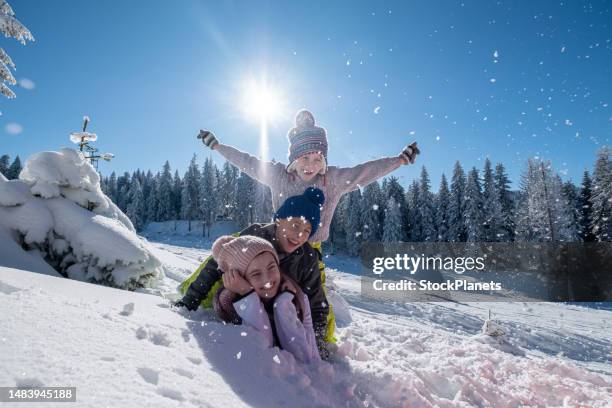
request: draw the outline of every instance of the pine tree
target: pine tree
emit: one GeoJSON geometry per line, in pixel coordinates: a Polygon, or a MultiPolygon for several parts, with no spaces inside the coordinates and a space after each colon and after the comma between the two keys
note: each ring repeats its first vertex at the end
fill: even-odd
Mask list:
{"type": "Polygon", "coordinates": [[[506,242],[514,241],[515,237],[515,231],[516,227],[514,210],[515,204],[512,199],[510,189],[510,181],[507,175],[504,167],[501,162],[496,165],[494,178],[495,182],[495,187],[499,196],[499,201],[501,206],[502,218],[502,223],[501,227],[503,231],[503,235],[500,240],[506,242]]]}
{"type": "Polygon", "coordinates": [[[176,219],[175,206],[173,200],[172,181],[173,183],[170,164],[167,160],[164,164],[161,175],[159,179],[158,192],[158,205],[156,219],[160,221],[166,221],[176,219]]]}
{"type": "Polygon", "coordinates": [[[254,184],[254,180],[245,173],[243,171],[238,178],[236,189],[236,204],[234,214],[234,218],[240,229],[246,228],[249,225],[254,221],[254,207],[253,196],[255,187],[254,184]]]}
{"type": "Polygon", "coordinates": [[[218,204],[220,205],[219,210],[226,217],[233,217],[236,204],[236,195],[235,188],[238,176],[238,169],[226,161],[223,166],[223,169],[221,173],[221,178],[219,184],[219,191],[218,204]]]}
{"type": "Polygon", "coordinates": [[[442,174],[440,186],[436,200],[436,219],[437,241],[446,242],[449,240],[449,230],[450,208],[449,204],[450,202],[450,193],[448,187],[448,183],[445,175],[442,174]]]}
{"type": "Polygon", "coordinates": [[[201,198],[200,205],[202,213],[203,221],[206,227],[210,227],[215,219],[217,208],[218,207],[216,190],[217,190],[218,181],[216,178],[216,166],[211,158],[206,158],[202,170],[201,198]]]}
{"type": "Polygon", "coordinates": [[[579,221],[579,228],[578,232],[582,241],[587,242],[595,242],[595,236],[592,232],[591,228],[593,215],[592,214],[592,181],[589,172],[585,170],[583,176],[580,192],[578,199],[579,221]]]}
{"type": "MultiPolygon", "coordinates": [[[[395,200],[395,202],[399,204],[400,212],[402,214],[401,227],[402,235],[401,240],[404,241],[407,235],[407,231],[409,231],[410,223],[410,212],[408,211],[404,189],[399,182],[399,178],[392,176],[384,179],[382,190],[384,199],[383,203],[386,208],[386,203],[392,196],[395,200]]],[[[384,224],[384,211],[383,214],[383,218],[380,222],[384,224]]]]}
{"type": "Polygon", "coordinates": [[[20,173],[22,169],[22,166],[21,161],[18,154],[12,163],[9,167],[6,174],[5,175],[9,180],[18,179],[20,173]]]}
{"type": "Polygon", "coordinates": [[[116,203],[119,208],[125,213],[127,210],[127,206],[129,203],[129,191],[131,183],[131,177],[128,172],[124,172],[123,176],[120,176],[117,183],[118,187],[117,201],[116,203]]]}
{"type": "Polygon", "coordinates": [[[116,205],[117,201],[117,177],[115,172],[113,171],[110,176],[107,185],[107,195],[116,205]]]}
{"type": "Polygon", "coordinates": [[[479,242],[483,241],[484,235],[482,211],[483,203],[482,193],[480,184],[478,170],[474,167],[468,174],[465,190],[464,201],[464,208],[463,212],[465,221],[466,233],[466,242],[479,242]]]}
{"type": "Polygon", "coordinates": [[[591,199],[592,211],[592,219],[591,230],[595,238],[597,242],[612,241],[612,163],[610,160],[611,148],[605,147],[598,151],[595,166],[593,173],[593,183],[591,199]]]}
{"type": "Polygon", "coordinates": [[[459,162],[456,161],[451,182],[451,186],[449,208],[449,242],[465,242],[467,239],[467,233],[465,223],[463,219],[464,210],[465,190],[466,180],[464,171],[459,162]]]}
{"type": "Polygon", "coordinates": [[[408,219],[407,224],[407,234],[406,234],[411,242],[423,242],[423,229],[422,220],[419,207],[421,201],[420,196],[420,186],[418,181],[414,180],[409,189],[407,195],[407,199],[408,207],[405,211],[406,217],[408,219]]]}
{"type": "Polygon", "coordinates": [[[509,240],[505,237],[504,220],[504,216],[500,200],[500,195],[497,189],[495,182],[490,160],[487,158],[485,162],[483,180],[482,208],[483,216],[483,225],[484,233],[483,240],[487,242],[496,242],[509,240]]]}
{"type": "MultiPolygon", "coordinates": [[[[172,196],[172,200],[174,204],[174,214],[177,220],[181,218],[182,212],[182,180],[179,175],[178,170],[175,170],[173,181],[172,196]]],[[[175,230],[176,228],[176,222],[175,224],[175,230]]]]}
{"type": "Polygon", "coordinates": [[[401,225],[401,214],[399,206],[395,201],[394,197],[390,197],[385,210],[386,214],[384,219],[385,219],[383,230],[382,242],[396,242],[401,241],[402,234],[401,225]]]}
{"type": "Polygon", "coordinates": [[[158,215],[160,202],[159,201],[159,191],[160,175],[158,172],[152,179],[149,183],[149,193],[148,197],[145,202],[146,204],[145,217],[146,223],[155,222],[159,221],[158,215]]]}
{"type": "Polygon", "coordinates": [[[361,191],[358,189],[348,193],[347,209],[351,209],[347,213],[344,228],[346,232],[346,243],[347,251],[350,255],[355,256],[359,254],[360,247],[362,239],[361,235],[363,231],[361,224],[361,208],[360,204],[361,198],[361,191]]]}
{"type": "Polygon", "coordinates": [[[133,177],[129,190],[129,202],[126,214],[130,219],[137,230],[141,230],[144,225],[144,206],[142,188],[138,177],[133,177]]]}
{"type": "Polygon", "coordinates": [[[327,242],[330,244],[330,253],[334,253],[336,249],[342,248],[342,244],[346,242],[346,235],[345,224],[346,226],[347,203],[349,199],[349,195],[346,194],[341,196],[340,200],[337,206],[331,221],[329,238],[327,242]]]}
{"type": "Polygon", "coordinates": [[[434,197],[430,190],[430,180],[425,166],[422,166],[419,188],[419,203],[418,207],[422,234],[422,241],[427,242],[432,242],[436,241],[437,233],[435,226],[435,218],[434,197]]]}
{"type": "Polygon", "coordinates": [[[527,169],[522,176],[521,187],[521,201],[519,207],[517,226],[517,233],[522,240],[533,242],[562,241],[575,241],[575,226],[571,226],[570,213],[567,203],[562,194],[562,183],[560,177],[553,173],[550,163],[537,159],[529,158],[527,169]]]}
{"type": "Polygon", "coordinates": [[[579,230],[580,232],[580,213],[578,192],[576,186],[570,181],[562,183],[562,196],[564,200],[563,207],[564,214],[567,222],[562,227],[564,228],[567,235],[566,239],[570,242],[579,241],[580,237],[579,230]]]}
{"type": "MultiPolygon", "coordinates": [[[[15,14],[10,5],[4,0],[0,0],[0,31],[6,37],[11,37],[17,39],[21,44],[25,45],[27,41],[34,41],[34,38],[30,32],[20,21],[16,19],[15,14]]],[[[16,97],[15,93],[5,84],[15,85],[16,81],[10,70],[12,68],[14,71],[16,69],[15,65],[9,55],[0,47],[0,93],[10,99],[16,97]]]]}
{"type": "Polygon", "coordinates": [[[194,154],[183,179],[183,186],[181,198],[181,205],[183,218],[189,221],[188,230],[191,231],[192,225],[191,226],[192,221],[197,219],[200,215],[200,197],[201,175],[196,160],[196,155],[194,154]]]}
{"type": "Polygon", "coordinates": [[[0,173],[6,176],[9,167],[10,157],[7,155],[3,155],[1,156],[0,157],[0,173]]]}
{"type": "Polygon", "coordinates": [[[364,187],[361,203],[361,223],[363,226],[363,234],[362,238],[364,242],[373,242],[380,241],[382,234],[382,226],[380,222],[381,217],[380,213],[385,209],[379,207],[382,200],[382,193],[379,184],[375,181],[364,187]]]}

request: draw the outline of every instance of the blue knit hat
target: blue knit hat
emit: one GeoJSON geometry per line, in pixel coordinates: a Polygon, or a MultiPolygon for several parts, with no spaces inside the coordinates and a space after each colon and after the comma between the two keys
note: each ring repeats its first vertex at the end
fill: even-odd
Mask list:
{"type": "Polygon", "coordinates": [[[303,217],[310,222],[312,229],[309,238],[316,232],[320,222],[320,215],[321,207],[325,200],[324,192],[318,188],[308,187],[302,195],[293,196],[286,199],[282,206],[278,209],[274,216],[274,221],[281,218],[298,217],[303,217]]]}
{"type": "Polygon", "coordinates": [[[295,127],[289,130],[287,137],[290,143],[288,155],[289,165],[298,158],[309,153],[317,152],[321,152],[327,162],[328,143],[325,129],[321,127],[315,126],[315,120],[313,115],[310,111],[303,109],[298,112],[295,119],[295,127]]]}

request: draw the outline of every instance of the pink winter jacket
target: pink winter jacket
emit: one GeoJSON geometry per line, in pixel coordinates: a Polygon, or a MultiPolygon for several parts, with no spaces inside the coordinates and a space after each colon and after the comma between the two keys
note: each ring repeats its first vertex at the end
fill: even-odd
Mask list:
{"type": "Polygon", "coordinates": [[[242,298],[222,287],[215,296],[214,309],[222,320],[237,324],[241,323],[250,327],[262,334],[269,348],[274,346],[274,338],[273,327],[281,348],[291,353],[299,361],[306,363],[320,360],[314,332],[308,299],[306,295],[300,291],[295,295],[286,291],[280,293],[273,300],[273,322],[270,321],[270,317],[258,295],[254,291],[242,298]],[[297,297],[302,297],[301,302],[297,297]]]}
{"type": "Polygon", "coordinates": [[[318,175],[308,182],[303,181],[293,173],[287,173],[286,165],[279,162],[265,162],[249,154],[227,145],[218,144],[215,148],[224,158],[254,179],[270,187],[272,194],[272,203],[275,211],[281,206],[288,197],[302,194],[307,187],[315,187],[321,189],[325,195],[325,203],[322,208],[321,213],[320,226],[315,233],[308,241],[313,242],[325,242],[328,238],[331,221],[337,205],[343,194],[367,185],[397,169],[402,165],[401,157],[386,157],[366,162],[350,168],[341,168],[334,166],[328,166],[325,175],[318,175]]]}

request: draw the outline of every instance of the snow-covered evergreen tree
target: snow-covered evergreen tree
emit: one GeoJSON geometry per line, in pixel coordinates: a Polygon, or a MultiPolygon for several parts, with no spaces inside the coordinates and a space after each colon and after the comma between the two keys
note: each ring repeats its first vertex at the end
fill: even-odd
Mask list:
{"type": "Polygon", "coordinates": [[[107,183],[107,196],[115,203],[117,203],[117,193],[118,195],[117,186],[117,177],[115,172],[113,171],[110,176],[107,183]]]}
{"type": "Polygon", "coordinates": [[[465,242],[467,239],[467,235],[465,223],[463,218],[464,210],[464,206],[466,178],[464,171],[459,162],[457,161],[454,167],[451,185],[449,208],[449,242],[465,242]]]}
{"type": "Polygon", "coordinates": [[[140,230],[144,225],[144,204],[142,188],[138,177],[133,177],[132,180],[129,191],[129,203],[127,207],[127,212],[126,214],[130,219],[136,230],[140,230]]]}
{"type": "Polygon", "coordinates": [[[612,153],[612,149],[605,147],[598,151],[595,166],[593,173],[593,183],[591,199],[592,209],[592,221],[591,230],[597,242],[608,241],[612,241],[612,163],[610,157],[612,153]]]}
{"type": "Polygon", "coordinates": [[[350,255],[355,256],[359,254],[360,246],[361,245],[363,229],[361,223],[361,208],[360,204],[361,198],[361,193],[359,189],[349,192],[346,207],[348,210],[346,215],[344,228],[346,232],[346,245],[347,251],[350,255]]]}
{"type": "Polygon", "coordinates": [[[568,240],[572,242],[580,240],[580,220],[579,197],[578,188],[570,181],[562,183],[562,197],[564,201],[564,210],[566,213],[566,219],[567,221],[564,227],[566,230],[568,240]]]}
{"type": "MultiPolygon", "coordinates": [[[[174,214],[178,220],[182,214],[182,180],[177,170],[175,170],[173,181],[172,196],[172,200],[174,204],[174,214]]],[[[175,226],[176,229],[176,223],[175,226]]]]}
{"type": "Polygon", "coordinates": [[[6,177],[7,173],[9,167],[10,157],[7,155],[4,155],[0,156],[0,174],[2,174],[6,177]]]}
{"type": "Polygon", "coordinates": [[[501,205],[500,196],[495,183],[494,176],[490,160],[487,158],[485,162],[483,178],[482,211],[483,226],[484,232],[483,240],[487,242],[492,242],[507,241],[506,232],[504,228],[504,216],[501,205]]]}
{"type": "Polygon", "coordinates": [[[419,188],[418,215],[420,219],[422,239],[425,242],[432,242],[436,241],[437,233],[435,226],[435,217],[434,196],[430,190],[430,181],[428,173],[424,165],[422,167],[419,188]]]}
{"type": "Polygon", "coordinates": [[[423,241],[423,231],[422,220],[420,213],[419,205],[421,201],[420,196],[420,186],[418,180],[413,180],[413,181],[409,188],[407,195],[407,209],[405,209],[407,221],[407,233],[406,235],[411,242],[419,242],[423,241]]]}
{"type": "Polygon", "coordinates": [[[529,158],[527,168],[522,177],[521,184],[521,199],[519,206],[517,224],[517,234],[519,239],[534,242],[557,241],[575,241],[575,233],[570,221],[570,211],[562,194],[562,183],[560,177],[553,173],[551,164],[538,159],[529,158]]]}
{"type": "Polygon", "coordinates": [[[464,196],[464,207],[463,211],[466,230],[466,242],[482,242],[484,239],[483,216],[483,200],[478,171],[474,166],[468,174],[464,196]]]}
{"type": "MultiPolygon", "coordinates": [[[[405,192],[404,188],[401,185],[398,178],[394,176],[387,177],[383,181],[382,190],[384,199],[383,203],[386,208],[386,200],[392,197],[396,200],[394,201],[399,204],[400,211],[402,215],[401,229],[402,233],[402,241],[406,240],[406,234],[409,230],[410,220],[410,213],[407,207],[405,192]]],[[[381,221],[384,226],[384,215],[381,221]]]]}
{"type": "Polygon", "coordinates": [[[214,221],[216,216],[218,204],[217,203],[217,192],[218,181],[216,177],[216,166],[211,158],[209,157],[205,159],[202,169],[201,188],[200,208],[202,212],[203,221],[206,227],[209,227],[214,221]]]}
{"type": "Polygon", "coordinates": [[[159,221],[158,217],[159,211],[159,185],[160,175],[158,172],[149,182],[149,192],[148,196],[145,201],[145,223],[147,223],[159,221]]]}
{"type": "MultiPolygon", "coordinates": [[[[10,5],[4,0],[0,0],[0,30],[5,36],[14,38],[24,45],[26,44],[26,41],[34,41],[34,38],[30,32],[15,16],[15,14],[10,5]]],[[[10,70],[16,70],[15,65],[10,57],[3,48],[0,48],[0,93],[10,99],[16,97],[15,93],[6,84],[15,85],[16,81],[10,70]]]]}
{"type": "Polygon", "coordinates": [[[328,241],[327,241],[330,246],[330,252],[334,254],[334,251],[343,247],[343,245],[346,241],[346,232],[345,228],[346,224],[347,205],[349,198],[349,196],[345,194],[340,199],[333,216],[330,227],[330,232],[328,241]]]}
{"type": "Polygon", "coordinates": [[[5,175],[9,180],[18,179],[20,173],[23,168],[21,162],[20,157],[17,155],[12,163],[7,170],[6,174],[5,175]]]}
{"type": "Polygon", "coordinates": [[[592,232],[592,181],[589,172],[585,170],[583,176],[582,182],[578,199],[579,219],[579,228],[578,232],[582,241],[587,242],[595,242],[595,236],[592,232]]]}
{"type": "Polygon", "coordinates": [[[175,208],[173,200],[172,183],[173,182],[170,164],[166,161],[163,167],[162,172],[159,178],[158,193],[157,197],[158,201],[158,205],[156,219],[160,221],[168,221],[176,218],[175,208]]]}
{"type": "Polygon", "coordinates": [[[437,241],[446,242],[449,240],[449,230],[450,208],[450,193],[447,180],[445,175],[443,172],[439,189],[436,199],[436,221],[437,241]]]}
{"type": "Polygon", "coordinates": [[[221,178],[218,185],[218,204],[220,205],[219,210],[225,217],[234,217],[234,210],[236,206],[236,189],[235,189],[238,177],[239,170],[228,162],[226,161],[223,166],[223,169],[221,173],[221,178]]]}
{"type": "Polygon", "coordinates": [[[196,162],[196,155],[194,154],[183,179],[183,185],[181,199],[182,217],[189,222],[188,230],[191,231],[192,225],[192,221],[198,219],[201,213],[200,208],[201,173],[196,162]]]}
{"type": "Polygon", "coordinates": [[[237,181],[236,192],[236,207],[234,213],[234,218],[240,229],[246,228],[249,225],[254,221],[254,207],[253,196],[255,187],[254,184],[254,180],[242,171],[237,181]]]}
{"type": "Polygon", "coordinates": [[[362,238],[364,242],[373,242],[380,241],[382,234],[382,226],[380,222],[381,217],[380,213],[385,209],[381,208],[382,194],[379,184],[375,181],[364,187],[361,202],[361,223],[363,226],[363,231],[362,238]]]}
{"type": "Polygon", "coordinates": [[[395,200],[394,197],[390,197],[387,203],[385,210],[385,214],[383,230],[382,242],[396,242],[401,241],[402,235],[401,220],[401,216],[400,207],[395,200]]]}
{"type": "Polygon", "coordinates": [[[123,213],[127,212],[127,206],[129,203],[129,193],[131,182],[131,177],[128,172],[124,172],[124,174],[118,178],[118,186],[117,205],[123,213]]]}
{"type": "Polygon", "coordinates": [[[502,216],[502,226],[501,226],[504,235],[500,237],[502,241],[514,241],[515,237],[515,231],[516,227],[515,222],[515,216],[514,212],[515,204],[512,199],[510,189],[510,181],[506,173],[505,168],[501,162],[496,165],[494,178],[495,182],[495,187],[499,196],[499,201],[501,206],[502,216]]]}

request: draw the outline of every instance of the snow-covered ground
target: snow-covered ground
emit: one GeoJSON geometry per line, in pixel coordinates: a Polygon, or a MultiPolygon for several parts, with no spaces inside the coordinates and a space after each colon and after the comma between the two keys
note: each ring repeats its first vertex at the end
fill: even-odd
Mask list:
{"type": "Polygon", "coordinates": [[[612,311],[551,303],[407,303],[388,303],[361,298],[357,261],[336,255],[325,258],[335,285],[349,304],[353,322],[340,329],[340,350],[336,363],[301,367],[284,351],[262,348],[256,335],[243,327],[221,324],[208,311],[188,312],[169,309],[169,299],[176,298],[175,287],[209,254],[209,250],[150,241],[153,254],[161,261],[166,275],[155,288],[141,289],[136,293],[0,266],[0,308],[3,324],[0,329],[0,386],[77,386],[77,406],[185,406],[284,406],[291,407],[334,406],[427,407],[610,406],[612,399],[612,311]],[[489,308],[506,334],[503,340],[479,334],[489,308]]]}

